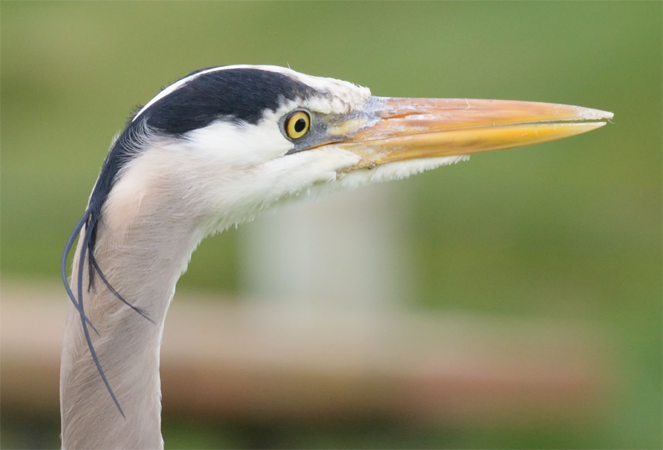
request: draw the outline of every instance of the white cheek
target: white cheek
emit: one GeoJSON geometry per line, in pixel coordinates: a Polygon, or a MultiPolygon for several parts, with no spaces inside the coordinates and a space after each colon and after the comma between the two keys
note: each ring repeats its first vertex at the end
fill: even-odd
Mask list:
{"type": "Polygon", "coordinates": [[[227,122],[216,122],[204,128],[195,130],[186,134],[185,138],[189,146],[200,155],[206,153],[214,159],[236,167],[243,167],[254,166],[271,160],[286,153],[295,146],[283,136],[277,124],[271,121],[261,121],[258,125],[244,124],[238,124],[227,122]]]}

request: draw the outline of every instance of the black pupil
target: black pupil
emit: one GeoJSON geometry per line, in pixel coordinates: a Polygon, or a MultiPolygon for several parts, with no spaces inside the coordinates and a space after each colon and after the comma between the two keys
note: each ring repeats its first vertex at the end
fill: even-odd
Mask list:
{"type": "Polygon", "coordinates": [[[299,118],[294,125],[294,128],[297,133],[301,132],[305,129],[306,125],[306,123],[305,119],[301,118],[299,118]]]}

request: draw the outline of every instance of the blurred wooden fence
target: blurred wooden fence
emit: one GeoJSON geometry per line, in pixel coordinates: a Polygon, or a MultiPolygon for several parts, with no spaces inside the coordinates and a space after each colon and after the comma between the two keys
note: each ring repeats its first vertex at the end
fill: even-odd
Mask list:
{"type": "MultiPolygon", "coordinates": [[[[383,416],[399,420],[447,423],[488,422],[576,421],[599,413],[609,381],[597,334],[570,323],[486,318],[462,314],[391,311],[375,314],[334,310],[297,310],[225,299],[177,295],[166,322],[162,352],[163,413],[255,419],[295,420],[314,417],[383,416]]],[[[59,286],[4,282],[2,288],[2,408],[58,413],[59,358],[66,298],[59,286]]]]}

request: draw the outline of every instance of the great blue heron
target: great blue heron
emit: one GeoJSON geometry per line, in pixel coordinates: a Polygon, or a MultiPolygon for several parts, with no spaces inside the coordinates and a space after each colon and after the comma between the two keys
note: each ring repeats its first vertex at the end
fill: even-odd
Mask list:
{"type": "Polygon", "coordinates": [[[284,68],[268,66],[225,66],[196,71],[166,88],[139,110],[112,145],[90,197],[88,207],[69,238],[62,259],[62,274],[71,303],[67,313],[61,368],[62,439],[64,448],[161,448],[159,354],[165,316],[177,282],[198,243],[208,235],[253,219],[258,213],[276,204],[403,177],[466,159],[470,153],[515,147],[571,136],[603,126],[612,113],[572,106],[514,101],[374,97],[367,88],[339,80],[309,76],[284,68]],[[66,275],[66,259],[78,235],[70,285],[66,275]]]}

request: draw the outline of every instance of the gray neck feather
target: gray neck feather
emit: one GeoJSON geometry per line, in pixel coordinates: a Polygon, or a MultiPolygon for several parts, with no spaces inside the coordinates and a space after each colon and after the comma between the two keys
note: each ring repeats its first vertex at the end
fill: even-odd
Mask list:
{"type": "MultiPolygon", "coordinates": [[[[202,237],[197,227],[198,218],[186,212],[184,201],[160,196],[171,201],[145,203],[137,209],[117,207],[123,203],[110,201],[104,212],[106,218],[115,212],[114,221],[123,225],[119,228],[108,222],[100,224],[95,255],[110,284],[129,302],[146,312],[154,323],[147,320],[118,300],[97,278],[93,286],[88,289],[86,275],[84,290],[84,304],[87,315],[100,334],[91,333],[94,347],[111,386],[126,416],[122,417],[109,395],[94,364],[86,343],[78,311],[70,303],[67,313],[61,368],[61,407],[63,448],[73,449],[110,448],[126,449],[133,448],[150,449],[163,448],[160,426],[161,400],[159,370],[159,354],[165,317],[179,277],[185,268],[192,251],[202,237]]],[[[81,253],[78,247],[75,261],[81,253]]]]}

